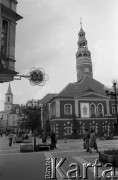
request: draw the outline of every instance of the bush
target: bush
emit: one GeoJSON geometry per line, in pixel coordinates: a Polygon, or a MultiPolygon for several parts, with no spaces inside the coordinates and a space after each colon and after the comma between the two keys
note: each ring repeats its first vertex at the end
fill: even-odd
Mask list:
{"type": "Polygon", "coordinates": [[[66,138],[69,139],[80,139],[82,136],[82,134],[72,134],[70,135],[66,135],[66,138]]]}

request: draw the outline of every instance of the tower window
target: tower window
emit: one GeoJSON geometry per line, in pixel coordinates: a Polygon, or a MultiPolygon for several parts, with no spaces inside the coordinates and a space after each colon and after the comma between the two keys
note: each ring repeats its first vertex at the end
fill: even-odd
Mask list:
{"type": "Polygon", "coordinates": [[[10,97],[8,97],[8,103],[10,101],[10,97]]]}
{"type": "Polygon", "coordinates": [[[85,43],[83,43],[83,47],[85,47],[85,43]]]}
{"type": "Polygon", "coordinates": [[[87,56],[86,52],[85,54],[84,52],[84,56],[87,56]]]}
{"type": "Polygon", "coordinates": [[[79,54],[79,57],[83,56],[81,55],[83,54],[79,54]]]}

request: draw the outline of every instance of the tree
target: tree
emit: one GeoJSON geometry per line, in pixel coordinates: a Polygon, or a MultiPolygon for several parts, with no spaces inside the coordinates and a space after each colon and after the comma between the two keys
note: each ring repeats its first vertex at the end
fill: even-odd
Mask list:
{"type": "Polygon", "coordinates": [[[41,114],[40,110],[33,109],[29,109],[27,105],[27,104],[25,105],[21,105],[20,107],[20,105],[13,107],[13,108],[10,113],[14,114],[18,114],[19,118],[19,127],[22,129],[31,129],[32,131],[33,132],[38,129],[38,132],[41,128],[41,114]]]}

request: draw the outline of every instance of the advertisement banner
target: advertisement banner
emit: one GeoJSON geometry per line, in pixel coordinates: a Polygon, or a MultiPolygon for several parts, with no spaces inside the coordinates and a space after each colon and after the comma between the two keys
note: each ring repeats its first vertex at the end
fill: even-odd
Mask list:
{"type": "Polygon", "coordinates": [[[90,103],[81,103],[81,117],[90,117],[89,104],[90,103]]]}

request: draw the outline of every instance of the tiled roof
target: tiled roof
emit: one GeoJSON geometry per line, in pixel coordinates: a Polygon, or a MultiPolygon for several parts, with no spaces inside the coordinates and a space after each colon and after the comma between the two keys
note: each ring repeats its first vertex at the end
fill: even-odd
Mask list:
{"type": "Polygon", "coordinates": [[[40,101],[40,102],[44,104],[48,103],[51,99],[57,95],[58,94],[47,94],[47,95],[43,97],[40,101]]]}
{"type": "Polygon", "coordinates": [[[57,96],[58,98],[58,96],[71,97],[77,97],[82,95],[86,92],[93,92],[104,96],[106,95],[104,89],[103,90],[104,86],[104,85],[96,80],[87,75],[85,75],[83,79],[82,79],[78,82],[73,83],[69,83],[57,96]]]}

